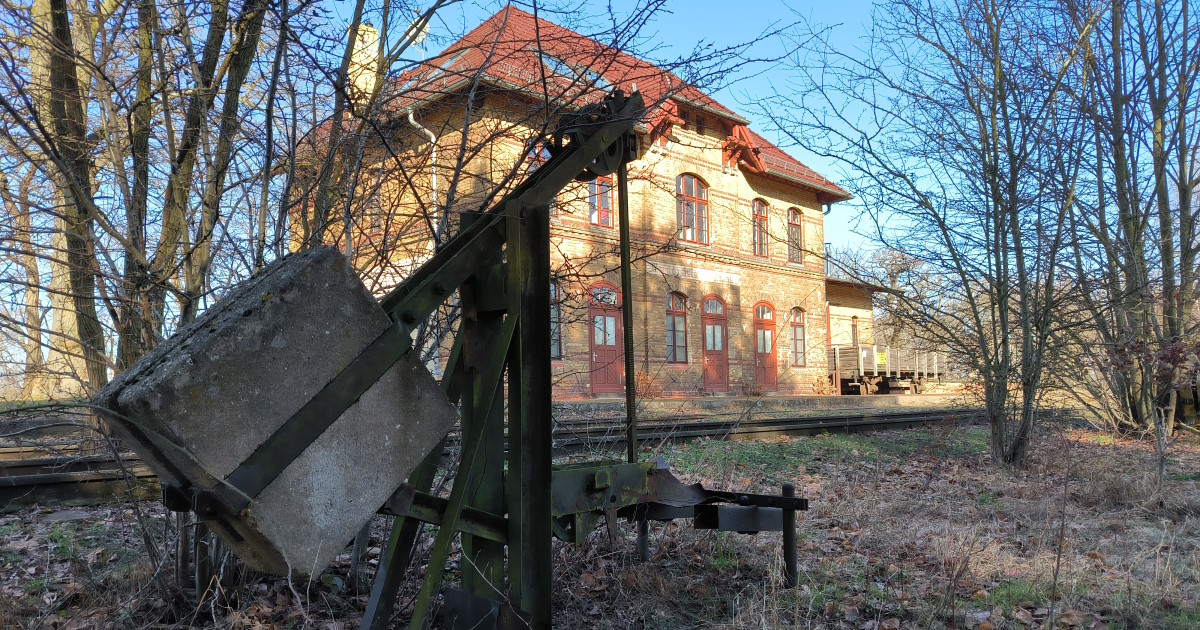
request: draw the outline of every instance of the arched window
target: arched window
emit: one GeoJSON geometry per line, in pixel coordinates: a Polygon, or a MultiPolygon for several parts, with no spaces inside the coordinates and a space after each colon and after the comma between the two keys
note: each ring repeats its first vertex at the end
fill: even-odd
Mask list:
{"type": "Polygon", "coordinates": [[[851,345],[857,346],[859,343],[859,319],[856,315],[851,318],[851,345]]]}
{"type": "Polygon", "coordinates": [[[725,304],[718,296],[710,295],[703,298],[701,311],[702,335],[702,386],[706,392],[725,392],[729,390],[728,350],[726,341],[727,321],[725,304]]]}
{"type": "Polygon", "coordinates": [[[792,309],[792,366],[806,366],[806,350],[807,346],[806,333],[806,312],[802,309],[798,307],[792,309]]]}
{"type": "Polygon", "coordinates": [[[686,315],[686,298],[678,292],[671,292],[666,295],[666,359],[668,363],[681,364],[687,364],[686,315]]]}
{"type": "Polygon", "coordinates": [[[616,287],[606,282],[602,282],[595,285],[589,291],[592,304],[599,306],[612,307],[620,307],[620,297],[616,287]]]}
{"type": "Polygon", "coordinates": [[[614,224],[612,208],[612,178],[605,176],[593,179],[588,183],[589,217],[589,222],[593,225],[612,228],[614,224]]]}
{"type": "Polygon", "coordinates": [[[692,174],[684,174],[677,177],[677,210],[678,238],[683,241],[705,244],[708,243],[708,216],[709,212],[708,195],[708,186],[701,180],[692,174]]]}
{"type": "Polygon", "coordinates": [[[788,261],[794,263],[803,263],[803,220],[801,211],[795,207],[788,210],[788,261]]]}
{"type": "Polygon", "coordinates": [[[758,199],[754,199],[752,209],[752,241],[753,251],[756,256],[765,257],[769,256],[768,243],[768,212],[769,206],[764,200],[758,199]]]}

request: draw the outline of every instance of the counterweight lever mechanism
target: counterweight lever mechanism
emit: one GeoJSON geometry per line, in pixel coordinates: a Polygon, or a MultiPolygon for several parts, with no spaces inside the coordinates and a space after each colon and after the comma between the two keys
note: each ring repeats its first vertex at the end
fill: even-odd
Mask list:
{"type": "Polygon", "coordinates": [[[547,628],[551,627],[552,537],[579,542],[604,518],[611,532],[622,518],[638,521],[691,518],[696,526],[738,531],[784,531],[785,556],[794,565],[794,513],[808,507],[803,498],[716,491],[678,481],[661,462],[596,462],[553,468],[551,404],[549,205],[566,185],[616,173],[638,155],[634,127],[645,111],[641,94],[617,91],[567,117],[546,141],[551,157],[486,212],[464,215],[456,235],[390,293],[376,304],[335,249],[318,249],[279,261],[238,287],[195,322],[117,378],[96,399],[108,420],[159,476],[168,508],[197,513],[252,567],[273,572],[321,570],[376,511],[396,516],[376,572],[362,627],[387,628],[424,525],[435,526],[429,559],[411,609],[410,626],[419,629],[433,623],[434,603],[441,601],[439,626],[547,628]],[[412,351],[411,330],[455,295],[462,313],[441,383],[434,381],[412,351]],[[442,577],[455,539],[461,547],[459,588],[445,587],[442,577]],[[444,464],[445,434],[457,417],[461,436],[455,464],[444,464]],[[452,482],[448,494],[431,491],[439,467],[452,482]],[[267,343],[249,346],[244,340],[265,330],[280,331],[267,343]],[[275,404],[249,405],[244,382],[252,382],[254,395],[275,404]],[[336,324],[326,321],[334,313],[358,313],[336,324]],[[307,401],[295,401],[296,392],[315,392],[307,401]]]}
{"type": "MultiPolygon", "coordinates": [[[[624,104],[621,91],[617,90],[601,102],[584,106],[577,112],[567,115],[559,126],[551,135],[548,145],[551,155],[558,155],[568,146],[581,144],[598,130],[603,124],[617,119],[624,104]]],[[[635,134],[632,131],[618,135],[574,178],[579,181],[590,181],[598,177],[612,175],[623,165],[637,158],[637,139],[635,134]]]]}

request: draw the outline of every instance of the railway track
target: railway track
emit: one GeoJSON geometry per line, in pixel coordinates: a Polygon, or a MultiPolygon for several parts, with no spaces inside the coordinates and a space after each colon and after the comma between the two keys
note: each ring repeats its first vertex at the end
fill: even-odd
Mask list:
{"type": "MultiPolygon", "coordinates": [[[[784,417],[741,417],[713,420],[698,416],[685,422],[675,416],[666,421],[657,420],[638,423],[638,437],[640,442],[650,442],[678,439],[712,438],[730,438],[748,439],[786,435],[801,435],[828,432],[849,432],[897,428],[908,428],[930,424],[953,422],[970,422],[982,417],[979,411],[948,410],[934,412],[926,411],[887,413],[876,412],[830,416],[784,417]]],[[[624,427],[620,422],[594,423],[583,421],[559,421],[554,437],[555,450],[570,451],[576,449],[623,444],[625,440],[624,427]]]]}
{"type": "MultiPolygon", "coordinates": [[[[66,443],[54,446],[50,456],[33,457],[48,454],[47,446],[21,446],[0,448],[0,513],[38,504],[94,504],[109,501],[116,497],[155,498],[159,491],[154,474],[132,454],[125,454],[118,460],[108,456],[82,454],[66,443]]],[[[982,417],[982,412],[974,410],[946,410],[883,413],[876,411],[825,416],[781,417],[727,414],[674,416],[639,422],[638,439],[644,444],[693,439],[751,439],[785,435],[802,435],[829,432],[851,432],[914,427],[940,423],[971,422],[982,417]]],[[[553,449],[561,454],[597,449],[611,449],[625,443],[624,418],[597,419],[574,419],[557,421],[553,439],[553,449]]],[[[450,448],[456,445],[452,435],[450,448]]]]}
{"type": "Polygon", "coordinates": [[[157,481],[152,471],[130,454],[119,459],[102,455],[79,455],[46,457],[0,461],[0,513],[36,504],[82,505],[107,502],[119,496],[143,499],[156,497],[159,491],[157,481]]]}
{"type": "Polygon", "coordinates": [[[80,451],[79,444],[68,442],[57,442],[44,444],[0,447],[0,462],[19,461],[61,456],[76,456],[80,451]]]}

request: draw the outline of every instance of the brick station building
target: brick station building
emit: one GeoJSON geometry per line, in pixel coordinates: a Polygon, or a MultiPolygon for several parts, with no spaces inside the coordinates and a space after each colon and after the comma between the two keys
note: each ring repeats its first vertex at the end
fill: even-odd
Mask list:
{"type": "MultiPolygon", "coordinates": [[[[415,197],[453,221],[484,206],[545,159],[547,151],[534,140],[580,103],[594,102],[614,87],[641,90],[649,109],[638,129],[638,154],[630,166],[630,228],[633,251],[633,296],[620,295],[615,178],[601,178],[567,188],[552,207],[551,228],[554,307],[552,341],[558,399],[621,395],[625,381],[620,303],[632,297],[635,323],[635,362],[640,394],[654,396],[831,394],[827,367],[831,314],[825,276],[823,223],[833,204],[851,195],[749,129],[749,121],[668,72],[548,22],[508,6],[420,67],[389,80],[399,95],[387,105],[395,118],[393,146],[403,146],[412,165],[401,184],[391,179],[377,184],[375,207],[400,207],[415,197]],[[459,186],[451,200],[447,181],[454,172],[459,186]]],[[[869,321],[871,304],[858,295],[837,314],[856,309],[869,321]]],[[[417,264],[432,248],[412,256],[417,264]]]]}

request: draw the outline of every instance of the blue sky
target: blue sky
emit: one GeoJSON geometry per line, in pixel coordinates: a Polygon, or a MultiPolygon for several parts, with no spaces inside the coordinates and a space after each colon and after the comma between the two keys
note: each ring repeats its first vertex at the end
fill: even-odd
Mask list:
{"type": "MultiPolygon", "coordinates": [[[[862,37],[868,32],[873,0],[841,0],[837,2],[805,3],[801,0],[667,0],[664,12],[655,16],[644,32],[648,40],[647,45],[654,48],[653,57],[669,58],[686,54],[703,41],[721,47],[752,41],[775,24],[788,24],[802,16],[815,26],[830,27],[831,43],[843,50],[862,48],[862,37]]],[[[746,103],[757,94],[769,92],[773,83],[782,83],[788,79],[786,70],[751,66],[732,78],[731,85],[711,95],[719,101],[750,119],[752,128],[770,139],[775,139],[763,122],[756,120],[746,103]]],[[[448,32],[460,34],[476,26],[502,6],[503,2],[484,0],[469,0],[446,7],[435,20],[428,46],[432,55],[443,47],[445,40],[435,42],[437,36],[448,32]]],[[[825,224],[825,240],[839,247],[871,248],[869,240],[854,233],[858,212],[855,202],[836,204],[825,224]]],[[[787,147],[788,152],[835,182],[840,181],[840,167],[802,149],[787,147]]],[[[636,4],[630,0],[596,0],[580,4],[580,10],[604,17],[610,4],[616,16],[627,14],[636,4]]],[[[782,41],[765,40],[758,45],[766,49],[765,55],[778,55],[782,49],[782,41]]],[[[527,7],[529,0],[517,3],[527,7]]]]}

